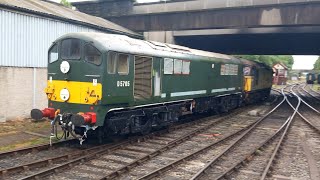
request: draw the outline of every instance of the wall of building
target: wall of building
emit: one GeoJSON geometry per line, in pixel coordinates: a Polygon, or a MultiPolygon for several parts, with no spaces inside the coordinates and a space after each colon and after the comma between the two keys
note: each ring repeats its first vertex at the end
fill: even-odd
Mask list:
{"type": "Polygon", "coordinates": [[[0,9],[0,94],[0,121],[29,117],[31,108],[42,108],[47,107],[47,102],[44,90],[46,86],[47,76],[47,52],[53,41],[64,34],[72,32],[84,32],[97,31],[86,27],[52,19],[42,17],[14,11],[10,11],[5,9],[0,9]]]}
{"type": "Polygon", "coordinates": [[[30,116],[30,110],[35,107],[40,108],[47,107],[47,101],[46,96],[44,92],[44,88],[46,87],[47,77],[47,68],[30,68],[8,67],[0,67],[0,88],[1,86],[0,95],[0,121],[13,120],[19,118],[25,118],[30,116]]]}
{"type": "Polygon", "coordinates": [[[97,31],[92,29],[82,26],[56,20],[18,12],[1,9],[0,10],[0,66],[29,67],[47,67],[47,52],[53,41],[59,37],[67,33],[74,32],[86,32],[97,31]]]}

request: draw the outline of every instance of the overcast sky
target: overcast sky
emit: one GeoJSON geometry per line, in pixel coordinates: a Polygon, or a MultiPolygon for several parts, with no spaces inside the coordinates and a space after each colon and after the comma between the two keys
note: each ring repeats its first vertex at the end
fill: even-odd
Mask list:
{"type": "Polygon", "coordinates": [[[292,68],[295,69],[313,69],[313,65],[317,59],[318,57],[319,56],[307,55],[295,55],[293,56],[294,60],[294,64],[292,68]]]}

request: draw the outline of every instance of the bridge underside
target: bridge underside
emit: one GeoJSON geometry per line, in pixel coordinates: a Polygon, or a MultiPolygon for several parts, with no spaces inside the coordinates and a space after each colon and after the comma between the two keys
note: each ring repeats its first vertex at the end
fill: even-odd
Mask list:
{"type": "Polygon", "coordinates": [[[320,27],[278,28],[261,28],[242,30],[232,30],[228,29],[212,30],[202,30],[180,31],[173,31],[174,43],[192,48],[229,54],[281,54],[304,55],[320,55],[320,27]]]}
{"type": "MultiPolygon", "coordinates": [[[[100,16],[137,32],[144,32],[148,40],[160,41],[170,43],[175,43],[193,48],[230,54],[301,54],[320,55],[320,45],[320,1],[307,1],[303,2],[289,1],[276,1],[272,0],[259,2],[270,2],[272,4],[260,5],[251,5],[239,7],[227,7],[203,9],[205,6],[192,9],[193,6],[182,6],[184,4],[201,2],[205,3],[210,1],[180,1],[181,7],[178,1],[174,7],[174,3],[149,5],[133,5],[131,1],[125,0],[116,2],[119,6],[113,6],[101,3],[106,1],[99,1],[85,5],[78,4],[79,10],[95,15],[100,16]],[[111,12],[104,9],[102,8],[110,8],[111,12]],[[185,7],[185,11],[177,9],[185,7]],[[124,4],[119,5],[121,1],[124,4]],[[171,8],[171,11],[165,11],[171,8]]],[[[219,1],[211,1],[209,2],[221,2],[219,1]]],[[[254,0],[249,2],[258,2],[254,0]]]]}

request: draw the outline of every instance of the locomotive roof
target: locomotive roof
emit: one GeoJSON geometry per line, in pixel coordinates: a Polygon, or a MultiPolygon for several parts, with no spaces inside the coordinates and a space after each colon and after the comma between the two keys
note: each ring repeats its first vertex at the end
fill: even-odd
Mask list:
{"type": "Polygon", "coordinates": [[[63,36],[55,41],[59,41],[63,39],[72,38],[76,38],[91,42],[102,52],[112,50],[110,51],[114,51],[126,53],[143,55],[159,57],[166,57],[187,59],[196,60],[200,58],[196,56],[201,56],[201,60],[213,61],[213,57],[216,61],[218,59],[222,61],[227,61],[231,63],[240,63],[240,60],[230,56],[222,54],[193,49],[177,45],[170,44],[151,41],[147,41],[128,37],[129,36],[114,34],[110,34],[91,32],[81,32],[79,33],[70,33],[63,36]]]}
{"type": "Polygon", "coordinates": [[[240,57],[240,61],[244,64],[250,66],[255,66],[259,68],[273,69],[271,67],[263,63],[258,62],[245,59],[241,58],[240,57]]]}

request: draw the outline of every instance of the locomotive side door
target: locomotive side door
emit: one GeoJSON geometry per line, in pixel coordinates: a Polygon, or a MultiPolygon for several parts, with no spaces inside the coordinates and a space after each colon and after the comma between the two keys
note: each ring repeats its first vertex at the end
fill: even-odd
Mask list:
{"type": "Polygon", "coordinates": [[[161,80],[161,69],[162,59],[158,58],[154,61],[153,62],[153,82],[154,96],[155,98],[159,98],[161,95],[161,87],[162,89],[161,83],[162,85],[161,80]]]}
{"type": "Polygon", "coordinates": [[[105,98],[103,103],[111,104],[120,103],[130,103],[132,95],[132,82],[133,72],[130,65],[131,63],[131,59],[132,55],[124,53],[110,51],[108,54],[106,64],[106,71],[104,77],[104,87],[103,91],[105,94],[105,98]]]}
{"type": "Polygon", "coordinates": [[[134,55],[134,100],[137,101],[147,101],[152,97],[153,91],[152,87],[153,59],[152,57],[140,56],[136,55],[135,57],[134,55]]]}

